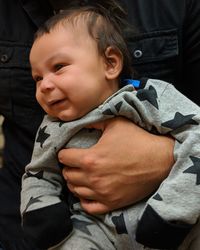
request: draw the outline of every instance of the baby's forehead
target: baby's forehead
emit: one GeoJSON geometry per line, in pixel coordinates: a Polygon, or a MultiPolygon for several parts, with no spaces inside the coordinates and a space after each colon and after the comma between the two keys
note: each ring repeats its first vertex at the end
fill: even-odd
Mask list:
{"type": "Polygon", "coordinates": [[[80,27],[85,28],[89,27],[92,23],[91,17],[92,19],[92,13],[88,12],[78,12],[77,14],[76,10],[73,14],[73,12],[69,15],[63,15],[63,17],[57,20],[50,28],[51,29],[53,29],[57,27],[62,26],[66,28],[72,28],[76,29],[80,27]]]}
{"type": "Polygon", "coordinates": [[[90,36],[93,36],[97,32],[98,34],[98,30],[107,25],[107,19],[105,18],[101,15],[92,11],[76,11],[74,12],[73,12],[69,15],[64,16],[60,19],[57,20],[50,29],[53,29],[60,26],[74,30],[74,32],[78,30],[81,34],[83,31],[87,31],[90,36]]]}
{"type": "Polygon", "coordinates": [[[43,33],[42,36],[44,36],[50,34],[63,33],[68,33],[77,37],[77,39],[84,39],[84,37],[92,38],[90,33],[86,22],[81,21],[81,19],[77,19],[76,21],[72,22],[72,20],[67,20],[69,19],[58,22],[55,26],[50,29],[48,33],[43,33]]]}

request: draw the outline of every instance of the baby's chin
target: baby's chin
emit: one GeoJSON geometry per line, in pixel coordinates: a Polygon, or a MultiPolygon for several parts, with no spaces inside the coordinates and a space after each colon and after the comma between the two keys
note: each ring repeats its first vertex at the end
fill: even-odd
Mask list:
{"type": "Polygon", "coordinates": [[[84,115],[82,114],[60,114],[56,116],[58,117],[57,118],[60,120],[65,121],[63,122],[68,122],[73,121],[79,119],[84,115]]]}

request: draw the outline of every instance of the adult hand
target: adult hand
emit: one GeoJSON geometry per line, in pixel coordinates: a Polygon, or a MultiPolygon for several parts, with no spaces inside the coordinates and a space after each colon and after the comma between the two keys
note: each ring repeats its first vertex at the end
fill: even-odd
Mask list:
{"type": "Polygon", "coordinates": [[[104,213],[116,209],[132,204],[142,199],[154,191],[168,174],[173,164],[173,153],[174,141],[170,138],[151,134],[137,126],[127,119],[119,117],[91,125],[91,127],[102,130],[103,133],[97,144],[88,149],[77,149],[73,148],[61,150],[58,155],[59,161],[66,166],[63,170],[63,175],[67,182],[69,189],[79,197],[84,210],[92,214],[104,213]]]}

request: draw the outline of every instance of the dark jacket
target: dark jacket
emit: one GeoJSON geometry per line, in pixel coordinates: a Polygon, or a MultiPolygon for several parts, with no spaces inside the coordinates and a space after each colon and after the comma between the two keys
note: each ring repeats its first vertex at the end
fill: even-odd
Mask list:
{"type": "Polygon", "coordinates": [[[133,58],[133,65],[138,71],[140,75],[165,80],[172,83],[183,93],[199,105],[200,105],[200,98],[198,92],[200,83],[197,81],[199,73],[200,65],[200,2],[196,0],[169,0],[165,1],[161,0],[120,0],[126,4],[128,13],[128,19],[135,29],[137,34],[130,42],[130,47],[133,58]]]}
{"type": "MultiPolygon", "coordinates": [[[[34,97],[35,87],[30,75],[28,56],[34,33],[38,26],[51,15],[53,11],[47,0],[20,0],[1,0],[0,5],[0,90],[0,113],[5,117],[3,128],[6,142],[4,152],[4,166],[0,171],[0,241],[8,240],[8,245],[21,237],[19,209],[19,195],[21,186],[21,176],[24,171],[24,167],[30,160],[35,133],[40,122],[43,114],[36,102],[34,97]]],[[[200,104],[200,100],[198,92],[198,73],[200,66],[200,0],[120,0],[128,12],[128,18],[134,29],[134,36],[129,34],[129,45],[132,55],[132,59],[133,65],[139,76],[143,76],[161,79],[171,82],[181,91],[198,104],[200,104]]],[[[142,225],[138,224],[137,239],[144,244],[154,246],[159,241],[152,236],[153,232],[146,227],[146,231],[141,231],[142,225]],[[144,234],[141,238],[141,232],[144,234]]],[[[165,229],[165,221],[158,225],[164,226],[159,244],[165,245],[168,240],[165,229]]],[[[176,233],[180,232],[180,237],[177,243],[176,238],[171,243],[175,245],[183,239],[185,234],[177,227],[176,233]]],[[[147,213],[146,217],[152,219],[152,213],[147,213]]],[[[11,246],[6,249],[13,249],[11,246]]]]}

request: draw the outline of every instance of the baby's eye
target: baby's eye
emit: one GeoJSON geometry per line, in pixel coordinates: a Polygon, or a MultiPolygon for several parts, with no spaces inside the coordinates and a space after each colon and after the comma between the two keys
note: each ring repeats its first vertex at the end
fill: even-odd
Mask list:
{"type": "Polygon", "coordinates": [[[54,67],[55,71],[57,71],[61,69],[64,65],[62,64],[56,64],[54,67]]]}
{"type": "Polygon", "coordinates": [[[42,80],[42,77],[38,76],[34,76],[33,78],[36,83],[42,80]]]}

